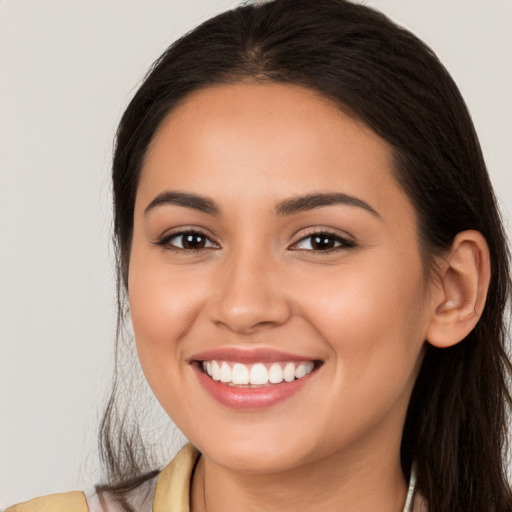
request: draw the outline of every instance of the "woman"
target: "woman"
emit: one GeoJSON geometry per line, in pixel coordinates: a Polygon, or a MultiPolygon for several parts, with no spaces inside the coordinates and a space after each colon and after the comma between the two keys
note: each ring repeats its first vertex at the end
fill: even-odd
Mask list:
{"type": "Polygon", "coordinates": [[[158,401],[191,442],[159,475],[138,463],[144,452],[115,429],[115,388],[102,425],[102,439],[110,480],[94,494],[77,493],[35,501],[14,509],[124,510],[254,510],[511,511],[512,501],[503,463],[511,366],[505,353],[504,309],[511,290],[507,249],[492,190],[470,117],[453,81],[429,49],[416,38],[368,8],[339,0],[279,0],[258,5],[248,5],[213,18],[174,44],[155,65],[124,114],[119,127],[113,169],[116,244],[118,248],[120,313],[128,300],[138,354],[147,379],[158,401]]]}

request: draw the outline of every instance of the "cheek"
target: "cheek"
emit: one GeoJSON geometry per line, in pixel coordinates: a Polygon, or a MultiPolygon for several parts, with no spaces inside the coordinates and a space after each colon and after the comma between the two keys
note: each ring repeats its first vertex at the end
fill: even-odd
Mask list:
{"type": "Polygon", "coordinates": [[[401,258],[402,265],[397,265],[395,257],[382,255],[376,258],[378,264],[368,264],[362,259],[360,264],[338,268],[330,275],[315,279],[315,286],[310,288],[308,294],[304,293],[303,314],[329,344],[335,359],[357,382],[357,373],[365,372],[374,363],[397,369],[403,368],[407,371],[414,366],[422,347],[426,330],[425,320],[425,293],[421,263],[417,257],[401,258]]]}
{"type": "Polygon", "coordinates": [[[179,375],[180,362],[182,361],[180,340],[185,337],[197,317],[202,299],[202,289],[198,282],[199,278],[194,273],[184,269],[179,275],[169,272],[169,268],[152,256],[133,250],[129,275],[129,294],[130,314],[138,353],[146,378],[157,395],[159,382],[172,381],[179,375]]]}
{"type": "Polygon", "coordinates": [[[134,239],[129,271],[129,299],[131,316],[135,331],[140,333],[140,337],[146,341],[158,344],[164,335],[169,342],[172,338],[181,337],[182,332],[194,317],[195,307],[201,300],[202,281],[204,276],[199,275],[193,266],[181,266],[178,271],[167,263],[165,255],[153,248],[149,249],[145,247],[143,243],[134,239]]]}
{"type": "Polygon", "coordinates": [[[129,299],[132,322],[137,338],[144,342],[158,345],[162,343],[168,345],[171,340],[181,338],[186,332],[187,327],[192,319],[194,311],[190,306],[198,301],[197,293],[190,289],[181,287],[179,282],[168,282],[156,279],[153,274],[148,273],[146,278],[142,280],[131,280],[130,285],[129,299]]]}

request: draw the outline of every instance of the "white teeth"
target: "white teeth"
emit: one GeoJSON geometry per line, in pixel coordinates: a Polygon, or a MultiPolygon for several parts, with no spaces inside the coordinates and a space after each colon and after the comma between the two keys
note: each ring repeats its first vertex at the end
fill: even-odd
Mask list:
{"type": "Polygon", "coordinates": [[[287,363],[283,371],[283,376],[285,381],[287,382],[291,382],[294,380],[295,376],[295,366],[294,364],[290,362],[291,363],[287,363]]]}
{"type": "Polygon", "coordinates": [[[220,368],[216,360],[211,363],[211,370],[212,374],[211,375],[213,380],[218,381],[220,380],[220,368]]]}
{"type": "Polygon", "coordinates": [[[253,365],[250,371],[250,384],[257,385],[261,385],[268,384],[268,371],[264,365],[260,363],[253,365]]]}
{"type": "Polygon", "coordinates": [[[227,362],[223,362],[220,369],[220,381],[224,383],[226,383],[231,382],[232,378],[232,374],[231,369],[227,362]]]}
{"type": "Polygon", "coordinates": [[[296,368],[295,373],[295,378],[299,379],[310,373],[313,369],[315,365],[311,362],[301,364],[296,368]]]}
{"type": "Polygon", "coordinates": [[[236,362],[232,369],[232,383],[236,385],[245,385],[249,384],[249,371],[246,365],[241,364],[236,362]]]}
{"type": "Polygon", "coordinates": [[[268,381],[273,384],[282,382],[283,378],[283,371],[280,364],[276,363],[273,363],[270,368],[268,374],[268,381]]]}
{"type": "Polygon", "coordinates": [[[212,361],[202,361],[202,367],[205,373],[210,376],[213,380],[228,384],[235,386],[263,386],[271,384],[278,384],[284,381],[291,382],[296,379],[302,378],[311,372],[314,368],[314,363],[310,361],[301,363],[285,362],[280,363],[276,362],[270,365],[262,363],[257,363],[253,365],[247,365],[240,363],[229,363],[226,361],[212,361]]]}
{"type": "Polygon", "coordinates": [[[300,364],[295,370],[295,378],[299,379],[300,378],[304,377],[306,374],[305,366],[304,364],[300,364]]]}

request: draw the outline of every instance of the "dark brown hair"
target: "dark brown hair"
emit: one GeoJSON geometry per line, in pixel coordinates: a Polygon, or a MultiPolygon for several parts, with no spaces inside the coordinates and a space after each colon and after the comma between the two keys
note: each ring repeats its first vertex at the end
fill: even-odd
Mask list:
{"type": "MultiPolygon", "coordinates": [[[[124,293],[129,265],[135,195],[145,153],[160,123],[188,93],[215,84],[254,80],[297,84],[320,93],[362,120],[394,148],[396,178],[411,199],[419,216],[419,233],[427,271],[431,271],[432,257],[448,250],[456,234],[467,229],[480,230],[489,244],[492,272],[487,304],[475,329],[460,344],[444,350],[429,346],[413,392],[403,432],[401,455],[404,473],[408,475],[413,459],[417,466],[418,488],[429,502],[429,512],[511,512],[512,498],[505,472],[505,452],[507,436],[507,412],[512,402],[508,386],[512,368],[506,353],[505,309],[510,293],[509,254],[496,202],[471,118],[455,83],[432,51],[422,41],[375,10],[343,0],[277,0],[254,5],[245,5],[212,18],[173,44],[156,62],[123,115],[117,134],[113,168],[115,240],[118,251],[120,322],[125,305],[124,293]]],[[[144,472],[144,451],[139,436],[116,430],[115,386],[101,426],[101,445],[111,484],[122,496],[123,486],[115,483],[144,472]]]]}

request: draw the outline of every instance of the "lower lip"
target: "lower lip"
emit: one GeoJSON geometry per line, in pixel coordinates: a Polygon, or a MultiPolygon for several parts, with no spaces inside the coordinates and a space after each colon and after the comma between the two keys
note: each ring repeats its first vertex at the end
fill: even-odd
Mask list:
{"type": "Polygon", "coordinates": [[[202,385],[209,394],[220,403],[231,408],[248,410],[253,409],[259,409],[272,406],[289,398],[299,392],[312,376],[316,372],[314,371],[303,377],[290,382],[285,382],[262,387],[250,388],[248,387],[240,388],[228,385],[212,379],[208,376],[200,369],[198,364],[194,364],[193,367],[202,385]]]}

